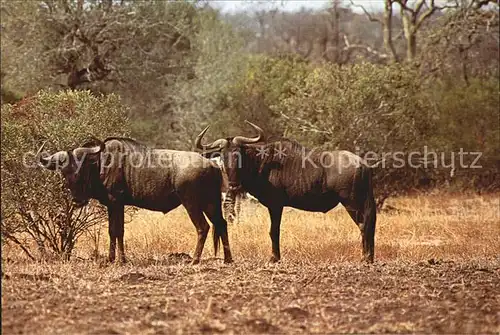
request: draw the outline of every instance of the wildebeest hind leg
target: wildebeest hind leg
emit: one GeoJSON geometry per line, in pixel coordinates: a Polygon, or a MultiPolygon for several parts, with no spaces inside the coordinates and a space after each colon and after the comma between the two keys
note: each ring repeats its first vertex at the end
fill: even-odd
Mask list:
{"type": "Polygon", "coordinates": [[[363,216],[361,211],[353,209],[346,208],[347,211],[350,216],[354,222],[355,222],[359,229],[361,233],[362,239],[362,241],[363,251],[365,247],[364,244],[364,229],[363,216]]]}
{"type": "Polygon", "coordinates": [[[193,259],[192,264],[197,264],[200,262],[201,256],[207,236],[210,228],[207,222],[201,209],[200,209],[195,206],[185,206],[189,216],[195,227],[198,233],[198,237],[193,259]]]}
{"type": "Polygon", "coordinates": [[[213,225],[213,232],[215,253],[217,256],[219,237],[222,241],[224,253],[224,263],[232,263],[232,257],[229,244],[228,234],[227,227],[227,223],[223,216],[220,204],[208,204],[205,210],[205,213],[213,225]]]}
{"type": "MultiPolygon", "coordinates": [[[[361,233],[363,256],[364,260],[369,262],[373,262],[374,256],[374,243],[375,225],[374,208],[369,204],[363,205],[365,206],[361,206],[360,210],[356,210],[348,208],[346,208],[353,221],[357,224],[359,229],[361,233]]],[[[366,199],[366,203],[371,200],[366,199]]]]}
{"type": "Polygon", "coordinates": [[[374,199],[372,195],[369,195],[365,201],[363,211],[363,229],[364,227],[363,243],[364,257],[367,262],[373,263],[374,259],[374,242],[376,222],[376,204],[374,199]]]}
{"type": "Polygon", "coordinates": [[[270,260],[272,263],[280,261],[280,228],[281,220],[283,209],[283,207],[279,206],[281,207],[268,208],[270,214],[271,222],[270,235],[272,242],[272,256],[270,260]]]}
{"type": "Polygon", "coordinates": [[[124,206],[119,205],[108,206],[109,230],[110,243],[109,256],[109,261],[114,263],[115,259],[115,250],[118,241],[118,247],[119,259],[120,263],[125,263],[124,240],[124,206]]]}

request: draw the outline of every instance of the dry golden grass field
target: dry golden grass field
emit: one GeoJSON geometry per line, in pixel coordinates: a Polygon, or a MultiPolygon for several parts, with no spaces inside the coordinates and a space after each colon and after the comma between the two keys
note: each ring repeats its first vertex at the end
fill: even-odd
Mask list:
{"type": "Polygon", "coordinates": [[[281,244],[282,263],[268,264],[271,246],[268,235],[269,219],[265,208],[253,203],[243,205],[240,223],[228,226],[235,264],[223,265],[221,255],[214,259],[212,242],[207,240],[201,265],[189,266],[189,255],[194,249],[196,233],[182,207],[166,215],[140,210],[126,225],[126,251],[129,262],[123,266],[106,264],[101,260],[92,260],[97,237],[98,252],[103,258],[107,251],[107,225],[80,239],[72,262],[33,263],[23,260],[18,249],[8,246],[3,249],[2,310],[2,334],[153,334],[218,333],[238,334],[275,333],[500,333],[500,200],[498,196],[460,196],[426,195],[389,200],[388,209],[379,214],[376,233],[376,262],[372,265],[360,263],[361,252],[359,231],[341,207],[326,214],[318,214],[286,209],[283,216],[281,244]]]}

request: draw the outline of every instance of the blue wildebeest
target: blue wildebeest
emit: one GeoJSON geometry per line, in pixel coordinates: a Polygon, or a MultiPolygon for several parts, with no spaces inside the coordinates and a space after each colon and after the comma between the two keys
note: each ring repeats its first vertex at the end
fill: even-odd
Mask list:
{"type": "MultiPolygon", "coordinates": [[[[119,260],[125,263],[124,240],[124,205],[131,205],[150,210],[166,213],[182,204],[185,208],[198,233],[197,242],[192,263],[199,263],[209,228],[204,213],[213,224],[213,236],[215,252],[217,255],[218,243],[222,241],[224,253],[224,260],[227,264],[232,261],[227,232],[227,224],[222,214],[221,201],[222,174],[216,164],[194,152],[188,152],[149,148],[131,139],[114,137],[101,141],[97,139],[71,151],[60,151],[48,157],[39,156],[40,164],[50,170],[57,170],[61,172],[70,191],[76,206],[85,206],[92,197],[108,208],[110,246],[109,259],[112,263],[115,259],[115,249],[118,244],[119,260]]],[[[43,150],[42,145],[37,155],[43,150]]]]}
{"type": "Polygon", "coordinates": [[[373,192],[371,170],[362,158],[348,151],[318,151],[308,149],[294,141],[286,139],[269,142],[264,142],[264,133],[261,128],[247,121],[258,133],[258,137],[250,138],[239,136],[217,140],[212,143],[203,145],[201,141],[209,126],[204,129],[196,138],[195,145],[205,156],[220,151],[229,180],[229,192],[242,188],[254,196],[269,210],[271,221],[270,235],[272,242],[272,263],[280,260],[279,236],[282,213],[285,206],[293,207],[302,210],[327,213],[341,202],[361,231],[363,255],[366,261],[374,262],[374,241],[376,221],[376,207],[373,192]]]}

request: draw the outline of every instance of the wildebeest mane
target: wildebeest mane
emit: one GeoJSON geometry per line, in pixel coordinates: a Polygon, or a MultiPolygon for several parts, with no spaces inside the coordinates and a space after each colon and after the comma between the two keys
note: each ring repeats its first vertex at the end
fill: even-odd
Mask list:
{"type": "MultiPolygon", "coordinates": [[[[246,146],[252,150],[247,150],[247,153],[254,157],[252,158],[260,160],[263,164],[273,162],[283,163],[292,159],[293,160],[297,159],[301,161],[301,158],[304,153],[308,153],[311,150],[294,140],[283,137],[272,141],[254,143],[246,146]],[[265,156],[258,155],[261,148],[269,154],[265,156]],[[276,154],[281,150],[285,155],[280,155],[276,154]]],[[[310,157],[313,158],[316,156],[314,152],[310,157]]]]}
{"type": "MultiPolygon", "coordinates": [[[[131,138],[123,137],[108,137],[103,141],[101,142],[106,143],[112,140],[115,140],[120,142],[127,148],[132,151],[144,151],[150,149],[147,146],[131,138]]],[[[90,147],[95,146],[100,144],[99,140],[91,137],[87,140],[80,146],[85,147],[90,147]]]]}
{"type": "Polygon", "coordinates": [[[311,150],[303,146],[296,141],[285,138],[281,138],[272,142],[252,144],[246,145],[245,155],[253,162],[254,167],[258,169],[261,175],[267,175],[273,170],[279,170],[281,178],[285,180],[289,180],[297,178],[297,176],[302,176],[299,178],[305,178],[304,183],[306,184],[320,177],[325,172],[321,169],[312,169],[316,172],[303,173],[305,168],[313,167],[308,165],[304,166],[303,157],[304,153],[313,161],[319,158],[320,152],[315,152],[308,154],[311,150]],[[268,154],[262,155],[264,149],[268,154]],[[283,155],[279,154],[280,149],[283,155]]]}
{"type": "Polygon", "coordinates": [[[107,137],[103,142],[105,143],[109,141],[114,140],[121,142],[124,145],[129,149],[133,151],[142,151],[147,150],[150,148],[149,147],[131,138],[123,137],[107,137]]]}
{"type": "Polygon", "coordinates": [[[240,177],[244,187],[255,191],[254,185],[261,185],[256,188],[257,192],[262,185],[268,185],[271,181],[277,185],[288,185],[287,193],[299,195],[309,191],[313,188],[321,189],[324,178],[325,170],[317,167],[321,166],[304,160],[304,155],[313,161],[319,160],[320,152],[312,151],[297,142],[286,138],[282,138],[271,142],[244,145],[244,150],[242,154],[243,166],[244,171],[240,177]]]}

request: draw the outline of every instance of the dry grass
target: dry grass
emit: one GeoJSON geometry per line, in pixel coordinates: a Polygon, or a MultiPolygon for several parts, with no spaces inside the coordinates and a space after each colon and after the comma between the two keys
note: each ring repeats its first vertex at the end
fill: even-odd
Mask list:
{"type": "MultiPolygon", "coordinates": [[[[449,199],[437,196],[399,198],[389,202],[387,207],[396,209],[379,214],[376,235],[376,260],[381,261],[390,261],[395,260],[418,261],[434,258],[447,259],[467,259],[488,257],[500,255],[500,199],[496,197],[456,197],[449,199]]],[[[344,209],[340,206],[326,214],[305,212],[292,209],[285,209],[281,229],[281,246],[283,259],[288,260],[308,262],[339,262],[359,260],[361,255],[360,236],[359,231],[344,209]]],[[[139,211],[127,225],[125,238],[127,253],[132,260],[161,259],[174,252],[191,253],[194,249],[196,238],[196,232],[184,209],[180,207],[167,215],[143,210],[139,211]]],[[[242,216],[239,224],[233,224],[229,226],[230,241],[235,259],[267,260],[271,252],[271,245],[269,235],[269,215],[266,208],[258,204],[248,203],[242,210],[242,216]]],[[[92,244],[84,240],[78,246],[79,255],[85,258],[91,253],[92,244]]],[[[103,228],[100,246],[101,254],[107,250],[107,230],[103,228]]],[[[204,252],[204,257],[213,257],[212,243],[208,238],[204,252]]]]}
{"type": "MultiPolygon", "coordinates": [[[[389,208],[397,208],[379,215],[376,238],[376,264],[369,266],[358,262],[361,254],[359,231],[341,207],[325,215],[288,210],[283,214],[282,233],[282,263],[275,265],[267,264],[271,246],[268,234],[269,222],[267,211],[254,203],[244,207],[240,224],[230,225],[229,230],[235,265],[225,266],[220,259],[213,259],[213,248],[207,240],[201,266],[190,266],[183,257],[172,257],[171,253],[191,253],[195,246],[196,233],[184,210],[180,208],[166,215],[141,210],[126,226],[126,251],[130,262],[124,266],[110,266],[88,260],[94,248],[89,235],[78,242],[75,259],[68,263],[34,263],[25,261],[17,249],[8,247],[3,249],[4,271],[2,298],[2,329],[4,333],[49,334],[61,333],[106,334],[236,333],[359,332],[410,332],[499,333],[500,251],[500,202],[498,196],[466,197],[421,196],[396,199],[389,203],[389,208]]],[[[101,256],[106,254],[108,241],[104,225],[99,245],[101,256]]]]}

